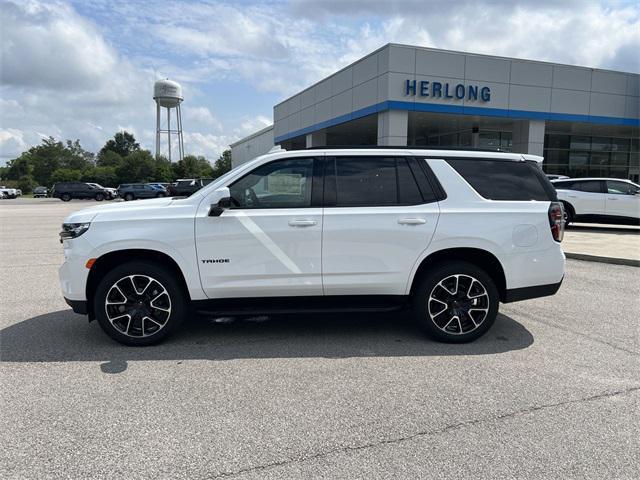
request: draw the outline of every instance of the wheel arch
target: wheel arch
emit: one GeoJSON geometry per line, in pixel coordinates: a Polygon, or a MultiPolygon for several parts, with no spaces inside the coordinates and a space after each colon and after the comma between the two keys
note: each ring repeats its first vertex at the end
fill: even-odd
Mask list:
{"type": "Polygon", "coordinates": [[[157,250],[149,249],[123,249],[108,252],[98,257],[90,269],[86,284],[86,294],[88,314],[90,319],[94,319],[93,305],[94,295],[101,278],[114,267],[132,260],[141,261],[147,260],[160,265],[172,271],[175,275],[185,294],[187,299],[191,299],[190,294],[184,274],[176,261],[168,254],[157,250]]]}
{"type": "Polygon", "coordinates": [[[440,250],[432,253],[422,260],[415,273],[412,279],[410,293],[413,296],[415,288],[422,277],[432,267],[437,264],[449,261],[464,261],[482,268],[494,281],[498,290],[501,302],[506,298],[506,278],[502,264],[496,256],[489,251],[478,248],[459,247],[440,250]]]}

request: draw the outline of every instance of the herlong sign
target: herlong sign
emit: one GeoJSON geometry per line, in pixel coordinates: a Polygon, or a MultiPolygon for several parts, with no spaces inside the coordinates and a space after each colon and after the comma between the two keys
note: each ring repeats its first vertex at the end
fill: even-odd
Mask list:
{"type": "Polygon", "coordinates": [[[447,82],[427,81],[426,80],[420,81],[406,79],[405,84],[405,95],[410,96],[414,96],[438,98],[457,100],[463,99],[484,102],[489,102],[491,98],[491,93],[489,86],[466,85],[461,83],[454,85],[447,82]]]}

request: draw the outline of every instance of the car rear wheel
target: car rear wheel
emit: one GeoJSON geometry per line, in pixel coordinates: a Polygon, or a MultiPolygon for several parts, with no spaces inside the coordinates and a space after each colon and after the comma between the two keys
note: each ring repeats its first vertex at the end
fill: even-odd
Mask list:
{"type": "Polygon", "coordinates": [[[67,202],[71,200],[71,196],[68,194],[64,194],[60,197],[62,201],[67,202]]]}
{"type": "Polygon", "coordinates": [[[187,311],[186,296],[183,289],[175,278],[175,274],[160,266],[149,262],[129,262],[115,268],[105,275],[97,287],[94,298],[94,312],[101,327],[110,337],[125,345],[141,346],[155,344],[171,333],[185,318],[187,311]]]}
{"type": "Polygon", "coordinates": [[[475,340],[487,332],[494,322],[498,312],[499,298],[498,291],[493,280],[485,271],[474,265],[466,262],[452,262],[435,266],[421,279],[414,293],[414,313],[418,323],[428,335],[437,340],[450,343],[463,343],[475,340]]]}
{"type": "Polygon", "coordinates": [[[567,226],[572,223],[574,219],[574,215],[573,208],[568,204],[564,202],[563,201],[564,218],[565,222],[565,226],[567,226]]]}
{"type": "Polygon", "coordinates": [[[126,195],[125,193],[124,200],[126,201],[130,201],[134,199],[134,198],[133,194],[129,193],[127,193],[126,195]]]}
{"type": "Polygon", "coordinates": [[[98,193],[97,195],[96,193],[95,200],[98,201],[103,201],[104,199],[104,195],[102,193],[98,193]]]}

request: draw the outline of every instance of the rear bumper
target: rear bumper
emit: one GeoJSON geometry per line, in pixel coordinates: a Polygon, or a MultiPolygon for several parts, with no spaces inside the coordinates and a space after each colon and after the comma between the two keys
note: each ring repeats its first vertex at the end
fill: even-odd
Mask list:
{"type": "Polygon", "coordinates": [[[553,284],[539,285],[528,287],[509,289],[506,292],[503,303],[508,303],[541,297],[554,295],[559,289],[562,283],[562,279],[560,282],[553,284]]]}
{"type": "Polygon", "coordinates": [[[75,313],[85,315],[88,313],[87,305],[87,301],[83,300],[71,300],[65,297],[64,298],[65,302],[70,306],[75,313]]]}

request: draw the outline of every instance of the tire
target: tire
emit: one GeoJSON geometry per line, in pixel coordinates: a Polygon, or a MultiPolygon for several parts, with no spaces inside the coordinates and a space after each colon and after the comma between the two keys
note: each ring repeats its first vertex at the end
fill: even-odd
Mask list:
{"type": "Polygon", "coordinates": [[[67,202],[71,200],[71,196],[68,194],[64,194],[60,197],[62,201],[67,202]]]}
{"type": "Polygon", "coordinates": [[[134,200],[134,198],[133,194],[129,193],[127,193],[126,195],[125,193],[124,200],[126,201],[130,201],[134,200]]]}
{"type": "Polygon", "coordinates": [[[575,213],[574,212],[573,207],[569,204],[563,201],[564,217],[565,223],[565,227],[571,224],[574,220],[575,213]]]}
{"type": "Polygon", "coordinates": [[[105,198],[103,194],[100,193],[96,194],[95,199],[95,200],[99,202],[104,200],[104,198],[105,198]]]}
{"type": "Polygon", "coordinates": [[[165,195],[162,193],[158,193],[156,196],[156,198],[163,198],[165,195]]]}
{"type": "Polygon", "coordinates": [[[94,312],[101,327],[111,338],[125,345],[140,346],[156,344],[173,332],[183,321],[188,311],[187,298],[183,289],[175,278],[175,274],[155,263],[143,261],[134,261],[117,266],[106,274],[99,283],[94,296],[94,312]]]}
{"type": "Polygon", "coordinates": [[[499,295],[494,281],[484,270],[470,263],[457,261],[434,265],[420,280],[414,292],[414,316],[421,328],[433,339],[448,343],[465,343],[475,340],[487,332],[493,324],[498,313],[499,295]],[[452,294],[455,289],[456,295],[452,294]]]}

